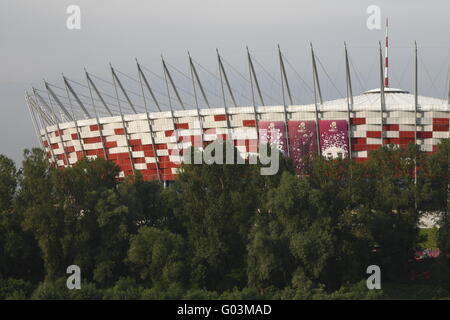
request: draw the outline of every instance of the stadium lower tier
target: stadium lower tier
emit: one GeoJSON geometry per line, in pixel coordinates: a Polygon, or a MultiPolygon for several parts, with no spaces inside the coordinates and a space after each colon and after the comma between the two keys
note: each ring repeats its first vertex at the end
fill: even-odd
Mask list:
{"type": "Polygon", "coordinates": [[[285,110],[283,106],[273,107],[247,107],[192,110],[138,114],[81,120],[61,123],[41,129],[39,134],[50,162],[59,167],[71,166],[84,157],[94,159],[98,157],[114,161],[121,169],[119,177],[124,177],[140,171],[145,180],[159,179],[166,181],[175,180],[182,158],[182,151],[192,146],[205,146],[218,139],[231,140],[244,158],[257,153],[259,143],[270,143],[291,157],[297,170],[301,170],[304,157],[319,150],[323,156],[331,157],[350,156],[357,161],[366,161],[370,151],[378,148],[383,144],[391,144],[405,147],[410,143],[416,142],[425,153],[434,152],[440,140],[449,137],[449,110],[410,111],[401,110],[379,111],[320,111],[317,115],[313,110],[306,111],[291,105],[285,110]]]}

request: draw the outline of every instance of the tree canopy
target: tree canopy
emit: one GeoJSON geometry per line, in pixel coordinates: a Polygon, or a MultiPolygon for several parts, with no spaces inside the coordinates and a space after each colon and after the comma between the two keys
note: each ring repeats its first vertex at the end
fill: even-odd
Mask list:
{"type": "MultiPolygon", "coordinates": [[[[426,155],[411,144],[408,148],[384,147],[371,153],[368,161],[360,164],[350,159],[328,159],[318,156],[305,160],[305,175],[296,176],[291,161],[282,156],[278,172],[271,176],[260,175],[261,164],[183,164],[176,182],[166,189],[157,181],[144,181],[140,175],[118,180],[119,168],[112,162],[99,159],[92,160],[84,159],[63,170],[52,167],[41,149],[26,150],[21,168],[17,168],[12,160],[0,155],[0,298],[67,299],[177,299],[181,298],[230,299],[263,298],[268,299],[379,298],[388,292],[369,292],[364,286],[367,266],[374,264],[381,266],[383,281],[394,284],[408,283],[415,252],[423,241],[420,234],[419,221],[422,215],[432,212],[440,217],[436,240],[444,258],[450,251],[449,184],[450,142],[444,139],[434,154],[426,155]],[[74,263],[82,269],[82,290],[69,291],[65,286],[66,268],[74,263]]],[[[432,280],[450,291],[450,281],[443,276],[450,270],[448,259],[439,258],[439,270],[432,280]]]]}

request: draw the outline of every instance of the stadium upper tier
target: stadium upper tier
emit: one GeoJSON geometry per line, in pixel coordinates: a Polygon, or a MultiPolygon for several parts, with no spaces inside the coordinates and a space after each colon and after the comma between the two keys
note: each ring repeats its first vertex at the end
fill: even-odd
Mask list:
{"type": "MultiPolygon", "coordinates": [[[[87,72],[85,84],[63,77],[64,88],[45,82],[45,90],[34,89],[26,94],[26,99],[39,140],[50,161],[58,167],[71,166],[84,157],[91,158],[99,157],[114,161],[121,168],[120,177],[135,174],[138,170],[146,180],[155,179],[170,181],[175,179],[185,150],[193,146],[202,149],[215,140],[231,140],[244,158],[258,154],[259,143],[269,143],[292,159],[298,173],[302,173],[305,158],[317,153],[330,157],[351,157],[357,161],[367,160],[370,151],[388,143],[403,147],[415,142],[425,153],[434,152],[441,138],[449,138],[449,102],[445,100],[421,96],[387,86],[388,80],[383,71],[383,62],[380,49],[380,83],[383,87],[353,96],[348,58],[346,51],[346,75],[347,93],[344,99],[323,101],[314,53],[312,49],[314,104],[295,104],[284,65],[283,56],[279,50],[281,80],[279,84],[282,100],[280,104],[266,105],[267,96],[260,85],[250,53],[248,53],[249,79],[245,79],[251,90],[252,104],[244,106],[238,102],[236,86],[230,83],[222,57],[218,54],[219,75],[216,79],[220,85],[220,93],[216,95],[203,85],[194,60],[189,57],[191,75],[183,75],[192,86],[192,91],[188,92],[177,85],[170,71],[175,69],[162,60],[164,76],[158,76],[165,89],[165,100],[161,99],[163,89],[155,87],[144,67],[137,62],[137,80],[111,67],[112,83],[87,72]],[[133,82],[139,89],[131,90],[123,84],[124,76],[133,82]],[[107,93],[99,82],[109,85],[115,91],[107,93]],[[183,98],[189,95],[193,98],[189,103],[183,98]]],[[[417,72],[415,88],[417,93],[417,72]]]]}
{"type": "MultiPolygon", "coordinates": [[[[257,152],[257,146],[260,141],[278,145],[280,149],[293,158],[299,170],[301,170],[301,158],[313,152],[319,151],[326,156],[351,156],[359,162],[367,159],[369,151],[379,148],[383,144],[394,144],[405,147],[408,143],[418,143],[424,152],[433,152],[440,139],[449,137],[449,111],[447,101],[425,97],[418,97],[418,107],[416,112],[413,95],[403,92],[385,90],[385,106],[381,112],[380,93],[375,90],[353,98],[355,102],[349,112],[347,100],[326,101],[315,109],[315,105],[239,107],[179,110],[133,114],[118,116],[93,118],[73,121],[60,121],[40,127],[38,134],[44,148],[51,162],[60,167],[70,166],[84,157],[92,158],[101,157],[114,161],[120,166],[122,177],[140,171],[146,179],[174,180],[181,160],[181,150],[193,145],[200,148],[217,139],[233,139],[236,146],[244,157],[257,152]]],[[[35,96],[28,95],[27,100],[32,110],[38,110],[44,107],[38,103],[35,96]]],[[[35,122],[39,112],[32,112],[35,122]]]]}

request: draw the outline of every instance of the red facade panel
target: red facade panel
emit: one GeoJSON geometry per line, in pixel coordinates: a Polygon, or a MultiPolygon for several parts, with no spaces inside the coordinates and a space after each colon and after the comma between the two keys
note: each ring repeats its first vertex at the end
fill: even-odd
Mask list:
{"type": "Polygon", "coordinates": [[[256,121],[254,120],[243,120],[243,126],[246,127],[255,127],[256,125],[256,121]]]}
{"type": "Polygon", "coordinates": [[[366,133],[366,137],[371,138],[381,138],[381,131],[367,131],[366,133]]]}
{"type": "Polygon", "coordinates": [[[427,139],[428,138],[432,138],[433,134],[433,132],[417,132],[417,138],[427,139]]]}
{"type": "Polygon", "coordinates": [[[214,115],[214,121],[226,121],[227,119],[226,115],[214,115]]]}
{"type": "Polygon", "coordinates": [[[386,131],[399,131],[399,125],[397,124],[390,124],[388,125],[383,125],[383,130],[386,131]]]}
{"type": "Polygon", "coordinates": [[[351,118],[350,121],[351,125],[361,125],[366,124],[366,119],[364,118],[351,118]]]}
{"type": "Polygon", "coordinates": [[[354,144],[366,144],[367,139],[365,138],[351,138],[351,143],[354,144]]]}
{"type": "Polygon", "coordinates": [[[187,123],[176,123],[175,126],[176,129],[189,129],[189,124],[187,123]]]}
{"type": "Polygon", "coordinates": [[[415,132],[413,131],[400,131],[399,133],[399,137],[402,138],[414,138],[415,136],[415,132]]]}
{"type": "Polygon", "coordinates": [[[433,118],[433,125],[447,125],[448,127],[449,123],[449,119],[447,118],[433,118]]]}

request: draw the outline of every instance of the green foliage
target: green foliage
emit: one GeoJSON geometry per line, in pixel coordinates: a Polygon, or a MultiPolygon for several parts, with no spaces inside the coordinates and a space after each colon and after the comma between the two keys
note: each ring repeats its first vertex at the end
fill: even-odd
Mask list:
{"type": "Polygon", "coordinates": [[[142,280],[148,282],[150,286],[157,286],[162,288],[172,283],[182,283],[186,281],[186,272],[185,268],[186,262],[186,249],[182,237],[167,230],[160,230],[154,227],[146,227],[141,228],[138,234],[132,238],[128,255],[129,260],[135,267],[142,280]]]}
{"type": "Polygon", "coordinates": [[[392,283],[386,285],[383,289],[384,295],[384,299],[422,300],[450,299],[450,291],[443,288],[439,285],[421,284],[412,284],[408,285],[400,284],[390,284],[392,283]]]}
{"type": "Polygon", "coordinates": [[[16,169],[13,161],[0,154],[0,278],[10,278],[23,279],[28,281],[33,280],[38,280],[42,277],[43,269],[42,262],[37,243],[34,238],[33,233],[24,230],[22,224],[24,220],[24,216],[22,212],[16,209],[18,193],[17,188],[23,177],[16,169]]]}
{"type": "Polygon", "coordinates": [[[220,295],[219,299],[224,300],[256,300],[261,298],[259,292],[254,288],[243,288],[241,289],[235,288],[231,290],[225,291],[220,295]]]}
{"type": "Polygon", "coordinates": [[[104,294],[103,299],[108,300],[139,300],[141,297],[143,291],[143,287],[137,284],[134,279],[128,277],[124,277],[119,279],[113,287],[106,290],[104,294]]]}
{"type": "MultiPolygon", "coordinates": [[[[450,254],[450,212],[445,212],[442,216],[440,223],[440,228],[438,234],[438,240],[437,238],[439,248],[444,255],[446,254],[450,254]]],[[[450,199],[450,194],[449,197],[450,199]]]]}
{"type": "Polygon", "coordinates": [[[439,228],[436,227],[424,229],[420,229],[420,235],[423,240],[420,244],[419,242],[420,247],[426,249],[428,248],[433,249],[438,249],[439,247],[438,241],[439,233],[439,228]]]}
{"type": "Polygon", "coordinates": [[[32,293],[31,299],[36,300],[65,300],[70,298],[70,292],[67,288],[66,283],[66,278],[59,278],[51,281],[47,280],[39,284],[37,288],[32,293]]]}
{"type": "Polygon", "coordinates": [[[97,288],[95,284],[91,283],[81,282],[81,289],[74,289],[68,290],[66,283],[67,278],[59,278],[53,281],[45,281],[39,284],[32,294],[31,299],[36,300],[65,300],[69,299],[74,300],[99,300],[103,298],[103,291],[97,288]]]}
{"type": "Polygon", "coordinates": [[[18,182],[18,173],[16,168],[12,160],[0,154],[0,213],[10,208],[15,194],[18,182]]]}
{"type": "Polygon", "coordinates": [[[47,278],[54,280],[61,274],[67,265],[62,257],[64,257],[63,249],[65,222],[62,206],[53,202],[56,187],[53,178],[56,170],[50,166],[43,151],[39,149],[33,149],[30,153],[27,149],[24,154],[25,158],[23,162],[23,177],[20,184],[20,190],[17,200],[17,211],[23,216],[23,220],[22,224],[25,231],[32,232],[39,245],[41,251],[47,278]]]}
{"type": "Polygon", "coordinates": [[[412,145],[407,148],[384,147],[371,153],[369,161],[361,164],[348,159],[331,160],[316,156],[306,162],[306,174],[300,177],[295,175],[290,161],[282,157],[278,174],[271,176],[260,175],[261,164],[251,165],[245,164],[183,165],[177,181],[169,188],[163,188],[160,182],[145,182],[140,175],[117,180],[119,169],[114,163],[100,159],[79,161],[69,168],[59,170],[50,165],[43,151],[38,149],[26,150],[21,170],[17,170],[13,162],[0,155],[0,299],[314,299],[345,299],[442,298],[449,297],[450,284],[448,260],[441,258],[420,266],[432,272],[428,283],[412,284],[407,281],[413,266],[409,263],[417,247],[439,247],[442,252],[450,254],[450,220],[448,212],[448,194],[450,142],[444,140],[436,153],[427,157],[412,145]],[[436,212],[441,214],[440,228],[427,231],[427,241],[417,227],[421,213],[436,212]],[[382,271],[382,290],[368,290],[365,283],[367,265],[378,264],[382,271]],[[81,290],[68,290],[66,286],[66,267],[73,264],[81,266],[81,290]],[[418,292],[411,294],[408,288],[417,288],[418,292]]]}
{"type": "Polygon", "coordinates": [[[180,283],[175,282],[165,286],[155,286],[149,289],[144,290],[141,295],[141,300],[177,300],[182,299],[185,290],[180,283]]]}
{"type": "Polygon", "coordinates": [[[248,284],[253,287],[264,288],[272,285],[280,288],[286,285],[289,281],[290,275],[295,267],[293,258],[289,251],[285,249],[288,245],[288,240],[283,233],[283,227],[279,221],[275,218],[273,214],[266,212],[259,212],[256,215],[254,224],[249,235],[249,241],[247,247],[247,270],[248,284]]]}
{"type": "Polygon", "coordinates": [[[184,294],[183,299],[188,300],[217,300],[220,296],[216,293],[218,292],[203,290],[205,289],[190,289],[184,294]]]}
{"type": "Polygon", "coordinates": [[[336,300],[374,300],[381,299],[385,296],[383,290],[369,290],[367,287],[366,282],[367,281],[363,280],[354,284],[347,284],[343,285],[340,289],[334,292],[329,295],[329,299],[336,300]]]}
{"type": "Polygon", "coordinates": [[[253,218],[259,207],[262,193],[255,193],[260,182],[258,166],[254,166],[234,164],[214,164],[210,165],[186,165],[182,167],[183,172],[171,189],[174,205],[174,214],[181,223],[183,233],[185,234],[191,259],[190,263],[192,286],[202,288],[221,291],[245,284],[245,262],[246,242],[253,218]]]}
{"type": "Polygon", "coordinates": [[[24,300],[29,298],[33,289],[33,285],[31,283],[21,279],[7,278],[9,279],[0,279],[0,300],[24,300]]]}
{"type": "Polygon", "coordinates": [[[88,283],[82,282],[81,285],[81,289],[73,289],[69,291],[69,299],[74,300],[101,300],[103,297],[103,290],[97,288],[97,286],[93,283],[88,283]]]}

